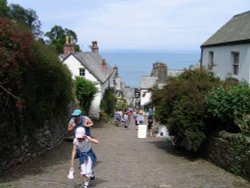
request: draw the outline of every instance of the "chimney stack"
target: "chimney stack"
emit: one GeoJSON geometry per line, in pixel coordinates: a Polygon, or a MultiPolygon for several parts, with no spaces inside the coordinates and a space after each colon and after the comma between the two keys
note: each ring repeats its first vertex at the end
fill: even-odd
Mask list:
{"type": "Polygon", "coordinates": [[[105,72],[107,71],[107,66],[106,59],[102,59],[101,66],[101,70],[105,72]]]}
{"type": "Polygon", "coordinates": [[[70,53],[75,53],[75,46],[73,36],[66,36],[66,41],[64,47],[64,55],[68,55],[70,53]],[[69,40],[70,38],[70,42],[69,40]]]}
{"type": "Polygon", "coordinates": [[[165,83],[167,76],[167,65],[161,62],[157,62],[153,64],[153,69],[151,75],[151,76],[158,77],[158,83],[165,83]]]}
{"type": "Polygon", "coordinates": [[[99,49],[97,43],[97,41],[93,41],[92,43],[92,47],[91,45],[90,47],[92,51],[92,52],[97,53],[99,53],[99,49]]]}

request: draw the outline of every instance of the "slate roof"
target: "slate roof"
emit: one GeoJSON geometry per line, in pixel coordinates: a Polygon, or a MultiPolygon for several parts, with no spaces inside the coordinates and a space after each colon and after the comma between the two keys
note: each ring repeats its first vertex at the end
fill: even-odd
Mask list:
{"type": "Polygon", "coordinates": [[[72,55],[76,57],[83,66],[87,68],[89,72],[95,76],[101,83],[103,83],[110,77],[113,72],[113,68],[109,65],[106,62],[105,66],[102,65],[103,59],[98,53],[90,52],[77,52],[75,53],[71,53],[63,60],[65,61],[69,55],[72,55]]]}
{"type": "Polygon", "coordinates": [[[250,11],[239,14],[237,15],[236,15],[223,26],[206,41],[200,47],[216,46],[245,43],[250,43],[250,11]]]}
{"type": "Polygon", "coordinates": [[[157,83],[158,77],[146,76],[141,76],[140,79],[140,85],[141,89],[149,89],[154,87],[157,83]]]}

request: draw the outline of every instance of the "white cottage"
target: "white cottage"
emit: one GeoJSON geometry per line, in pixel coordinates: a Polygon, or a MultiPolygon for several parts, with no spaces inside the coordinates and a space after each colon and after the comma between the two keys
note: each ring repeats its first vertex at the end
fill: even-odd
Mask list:
{"type": "Polygon", "coordinates": [[[91,104],[90,110],[89,112],[89,116],[96,119],[99,119],[100,111],[100,103],[105,91],[109,87],[114,87],[114,82],[116,73],[116,69],[114,69],[106,63],[105,59],[104,59],[99,55],[99,51],[96,40],[93,42],[91,47],[92,51],[90,52],[75,52],[75,50],[73,42],[68,43],[68,39],[66,39],[66,43],[64,47],[64,55],[61,55],[60,58],[63,64],[67,65],[72,74],[73,79],[77,76],[81,76],[88,80],[89,80],[96,84],[97,89],[98,87],[98,92],[95,97],[91,104]]]}
{"type": "Polygon", "coordinates": [[[201,45],[201,66],[206,68],[210,68],[214,73],[222,79],[229,77],[233,77],[239,80],[244,80],[250,83],[250,11],[236,15],[223,26],[214,34],[206,41],[201,45]]]}
{"type": "Polygon", "coordinates": [[[157,62],[153,64],[153,68],[150,76],[141,76],[140,83],[140,106],[144,108],[146,108],[149,104],[149,107],[152,101],[152,90],[154,86],[157,86],[159,88],[164,86],[166,81],[167,75],[167,65],[161,62],[157,62]]]}

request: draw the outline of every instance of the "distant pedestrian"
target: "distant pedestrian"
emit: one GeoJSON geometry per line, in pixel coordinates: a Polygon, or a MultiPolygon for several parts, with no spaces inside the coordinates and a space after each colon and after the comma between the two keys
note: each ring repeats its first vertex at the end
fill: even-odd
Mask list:
{"type": "Polygon", "coordinates": [[[144,114],[143,110],[140,110],[136,119],[137,123],[137,128],[138,130],[138,125],[142,125],[144,122],[144,114]]]}
{"type": "Polygon", "coordinates": [[[148,119],[147,117],[148,126],[147,131],[148,129],[148,134],[149,136],[153,136],[152,129],[154,121],[153,112],[154,111],[150,108],[148,112],[148,119]]]}
{"type": "Polygon", "coordinates": [[[139,115],[137,109],[136,111],[135,109],[134,114],[133,116],[136,128],[137,131],[138,129],[139,121],[138,123],[137,118],[139,115]]]}
{"type": "Polygon", "coordinates": [[[74,162],[75,156],[77,152],[79,153],[80,171],[81,176],[82,174],[83,180],[83,188],[88,188],[90,179],[93,175],[93,166],[94,166],[96,162],[96,158],[94,153],[92,149],[91,143],[98,144],[99,142],[98,140],[86,135],[86,132],[84,128],[83,127],[79,127],[76,129],[75,136],[75,137],[73,141],[73,147],[71,157],[71,166],[70,170],[73,171],[74,171],[74,162]]]}
{"type": "Polygon", "coordinates": [[[129,123],[129,121],[128,116],[126,112],[123,113],[122,122],[123,128],[128,129],[129,123]]]}
{"type": "Polygon", "coordinates": [[[118,127],[121,121],[122,115],[120,111],[118,109],[117,111],[116,109],[115,114],[114,120],[115,118],[114,122],[115,120],[115,126],[117,126],[118,127]]]}

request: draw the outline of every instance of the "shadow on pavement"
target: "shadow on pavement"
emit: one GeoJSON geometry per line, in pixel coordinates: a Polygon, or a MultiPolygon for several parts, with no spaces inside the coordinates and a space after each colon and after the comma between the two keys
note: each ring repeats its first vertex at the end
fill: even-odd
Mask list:
{"type": "Polygon", "coordinates": [[[191,161],[195,161],[201,158],[199,156],[193,152],[188,151],[184,148],[178,147],[173,146],[173,145],[170,141],[166,140],[158,140],[156,141],[150,141],[147,143],[153,144],[159,149],[163,150],[164,151],[169,154],[173,155],[177,157],[184,157],[189,160],[191,161]]]}
{"type": "Polygon", "coordinates": [[[64,141],[63,143],[58,146],[47,152],[37,157],[14,167],[4,172],[4,174],[0,177],[1,183],[4,182],[8,182],[23,178],[25,176],[35,176],[39,174],[44,174],[49,177],[49,173],[52,173],[56,171],[59,165],[65,164],[69,164],[69,162],[71,155],[72,145],[70,142],[66,142],[64,141]]]}

